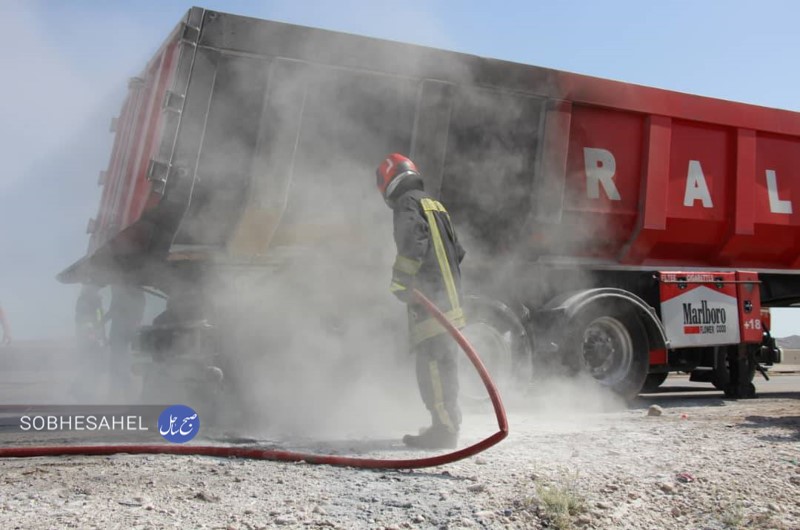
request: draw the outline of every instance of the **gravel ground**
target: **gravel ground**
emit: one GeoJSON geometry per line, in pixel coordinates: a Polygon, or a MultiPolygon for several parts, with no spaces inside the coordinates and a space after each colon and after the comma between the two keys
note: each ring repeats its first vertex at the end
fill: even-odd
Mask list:
{"type": "MultiPolygon", "coordinates": [[[[800,410],[796,396],[739,401],[722,400],[719,395],[665,400],[651,396],[628,407],[604,395],[583,394],[554,399],[552,393],[508,404],[511,433],[506,440],[478,456],[439,467],[409,471],[366,470],[319,465],[169,455],[11,459],[0,462],[0,518],[3,528],[218,528],[226,529],[289,528],[593,528],[647,529],[800,528],[800,410]]],[[[362,440],[337,443],[336,450],[376,458],[409,458],[430,455],[424,452],[407,452],[395,441],[362,440]]],[[[462,446],[478,440],[497,430],[487,405],[467,407],[462,446]]]]}

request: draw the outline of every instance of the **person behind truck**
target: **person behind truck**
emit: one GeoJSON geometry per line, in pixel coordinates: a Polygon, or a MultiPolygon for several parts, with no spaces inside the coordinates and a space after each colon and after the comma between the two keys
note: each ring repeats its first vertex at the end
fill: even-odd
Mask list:
{"type": "Polygon", "coordinates": [[[84,284],[76,301],[74,318],[75,322],[76,355],[75,359],[76,369],[70,392],[73,399],[79,402],[88,402],[96,397],[93,393],[97,390],[93,382],[93,374],[96,374],[103,361],[107,358],[105,325],[106,321],[99,286],[88,284],[84,284]]]}
{"type": "Polygon", "coordinates": [[[3,335],[2,340],[0,344],[4,345],[8,345],[12,342],[12,338],[10,326],[8,320],[4,311],[2,305],[0,305],[0,327],[2,327],[3,335]]]}
{"type": "Polygon", "coordinates": [[[111,394],[113,398],[126,399],[131,397],[132,385],[131,369],[132,363],[132,354],[131,349],[142,321],[145,308],[145,299],[144,292],[139,288],[133,285],[121,284],[113,284],[111,288],[111,301],[107,317],[111,322],[109,331],[110,371],[111,394]]]}
{"type": "Polygon", "coordinates": [[[397,250],[390,288],[391,292],[407,305],[411,349],[416,356],[416,374],[421,397],[432,417],[432,424],[417,435],[405,435],[402,441],[409,447],[429,449],[456,447],[462,415],[458,403],[457,345],[444,328],[413,298],[412,291],[416,288],[444,311],[457,328],[465,326],[460,297],[460,264],[465,254],[444,206],[425,192],[421,175],[413,161],[398,153],[392,153],[376,169],[378,188],[387,204],[393,211],[394,238],[397,250]]]}
{"type": "Polygon", "coordinates": [[[75,329],[78,346],[81,352],[98,352],[106,345],[105,318],[102,301],[99,291],[99,286],[87,284],[82,287],[81,292],[76,302],[75,313],[75,329]]]}

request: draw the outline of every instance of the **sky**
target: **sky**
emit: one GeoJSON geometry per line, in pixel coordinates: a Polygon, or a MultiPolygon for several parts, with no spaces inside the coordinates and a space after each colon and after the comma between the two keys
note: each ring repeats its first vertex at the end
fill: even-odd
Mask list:
{"type": "MultiPolygon", "coordinates": [[[[108,125],[121,106],[129,77],[135,76],[192,4],[180,0],[72,1],[0,0],[0,44],[3,50],[0,90],[0,148],[3,162],[0,173],[0,301],[9,315],[16,338],[29,339],[68,336],[72,331],[72,310],[78,288],[57,283],[54,275],[82,256],[87,246],[86,224],[96,214],[100,189],[96,184],[98,172],[106,168],[113,138],[108,125]]],[[[800,111],[800,70],[798,66],[800,3],[789,0],[625,1],[555,1],[517,0],[501,2],[462,0],[348,0],[198,1],[200,6],[226,12],[401,41],[690,93],[800,111]]],[[[777,311],[772,325],[777,336],[800,333],[800,309],[777,311]]]]}

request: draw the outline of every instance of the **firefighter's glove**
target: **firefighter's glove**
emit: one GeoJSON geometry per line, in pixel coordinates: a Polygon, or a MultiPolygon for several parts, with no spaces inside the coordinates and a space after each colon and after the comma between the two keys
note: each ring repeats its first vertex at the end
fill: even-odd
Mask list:
{"type": "Polygon", "coordinates": [[[391,292],[402,301],[407,304],[411,302],[411,293],[415,282],[414,279],[421,266],[421,261],[398,254],[395,260],[392,270],[392,280],[390,288],[391,292]]]}

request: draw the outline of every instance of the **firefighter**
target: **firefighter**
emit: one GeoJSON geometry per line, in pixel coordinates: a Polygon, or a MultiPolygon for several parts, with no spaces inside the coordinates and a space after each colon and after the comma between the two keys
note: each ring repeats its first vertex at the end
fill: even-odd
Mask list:
{"type": "Polygon", "coordinates": [[[110,366],[110,376],[112,396],[124,398],[129,397],[132,382],[131,377],[132,354],[131,349],[142,321],[145,308],[145,296],[142,290],[133,285],[121,284],[113,284],[111,288],[111,301],[107,319],[111,321],[109,332],[110,366]]]}
{"type": "Polygon", "coordinates": [[[416,373],[421,397],[432,417],[432,425],[417,435],[406,435],[402,440],[410,447],[429,449],[456,447],[461,419],[458,397],[457,346],[445,329],[420,305],[412,299],[412,290],[417,289],[437,305],[457,328],[465,326],[460,297],[460,263],[466,253],[458,241],[448,213],[442,204],[424,192],[423,180],[414,162],[399,153],[392,153],[380,164],[376,171],[378,188],[387,204],[393,211],[394,238],[397,250],[390,289],[392,293],[407,305],[410,345],[416,357],[416,373]]]}
{"type": "Polygon", "coordinates": [[[75,334],[77,347],[76,358],[76,375],[71,387],[71,396],[79,402],[88,402],[95,399],[92,373],[97,373],[98,368],[107,355],[106,350],[107,343],[105,330],[106,318],[99,286],[90,284],[84,284],[76,301],[75,308],[75,334]]]}
{"type": "Polygon", "coordinates": [[[105,328],[105,317],[102,302],[98,286],[86,284],[82,288],[75,307],[75,318],[76,336],[80,349],[85,352],[93,352],[100,351],[106,345],[105,328]]]}

